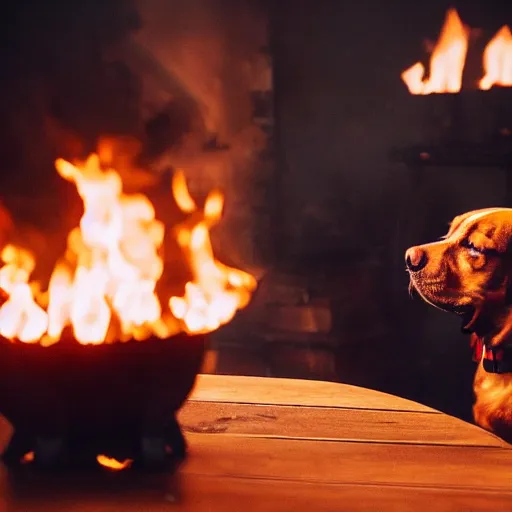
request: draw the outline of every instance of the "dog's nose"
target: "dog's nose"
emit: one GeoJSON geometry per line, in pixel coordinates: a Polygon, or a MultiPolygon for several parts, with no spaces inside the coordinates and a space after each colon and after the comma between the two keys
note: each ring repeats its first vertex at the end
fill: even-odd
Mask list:
{"type": "Polygon", "coordinates": [[[413,272],[417,272],[424,268],[427,262],[427,256],[425,251],[418,247],[412,247],[407,250],[405,255],[406,265],[408,269],[413,272]]]}

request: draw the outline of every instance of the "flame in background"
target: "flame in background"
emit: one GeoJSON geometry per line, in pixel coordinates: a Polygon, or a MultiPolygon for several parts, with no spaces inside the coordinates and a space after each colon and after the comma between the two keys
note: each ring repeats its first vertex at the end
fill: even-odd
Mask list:
{"type": "Polygon", "coordinates": [[[483,54],[485,75],[481,80],[479,84],[480,89],[486,90],[490,89],[493,85],[506,86],[512,86],[512,34],[510,28],[505,25],[498,31],[486,47],[483,54]]]}
{"type": "Polygon", "coordinates": [[[156,286],[164,271],[162,248],[165,232],[164,224],[155,218],[155,210],[148,198],[141,194],[124,194],[120,175],[112,168],[102,169],[98,154],[93,154],[83,163],[77,165],[59,158],[56,162],[57,171],[65,179],[74,183],[83,202],[84,212],[79,225],[68,234],[66,251],[54,268],[47,290],[41,290],[40,283],[29,280],[36,264],[35,256],[25,249],[12,245],[5,246],[0,255],[4,264],[0,271],[0,287],[8,297],[0,308],[0,335],[11,340],[48,345],[59,341],[65,328],[70,326],[77,341],[83,344],[99,344],[112,341],[143,340],[153,336],[164,338],[183,331],[193,334],[211,332],[232,319],[237,310],[246,306],[256,286],[254,276],[222,264],[214,258],[208,230],[222,218],[223,196],[218,190],[209,194],[201,211],[188,192],[184,174],[180,171],[175,174],[172,187],[175,199],[182,212],[188,214],[187,219],[173,230],[194,279],[185,284],[184,296],[158,298],[156,286]]]}
{"type": "MultiPolygon", "coordinates": [[[[401,73],[401,77],[412,95],[427,95],[433,93],[456,93],[461,90],[463,73],[468,47],[470,29],[463,24],[456,10],[452,8],[448,10],[439,38],[434,48],[430,61],[430,77],[424,80],[425,68],[420,61],[401,73]]],[[[495,35],[485,48],[483,56],[484,77],[478,82],[478,87],[483,90],[489,90],[493,85],[504,86],[512,86],[512,34],[510,28],[505,24],[495,35]]]]}
{"type": "Polygon", "coordinates": [[[464,25],[455,9],[448,9],[445,21],[430,60],[430,77],[424,81],[425,68],[422,63],[418,62],[401,74],[402,79],[408,87],[410,93],[416,95],[423,95],[446,92],[455,93],[460,91],[462,84],[462,77],[468,45],[469,35],[469,29],[464,25]]]}
{"type": "Polygon", "coordinates": [[[123,461],[119,461],[116,459],[108,457],[104,455],[98,455],[96,459],[99,464],[104,467],[113,471],[120,471],[129,468],[133,462],[130,458],[123,461]]]}

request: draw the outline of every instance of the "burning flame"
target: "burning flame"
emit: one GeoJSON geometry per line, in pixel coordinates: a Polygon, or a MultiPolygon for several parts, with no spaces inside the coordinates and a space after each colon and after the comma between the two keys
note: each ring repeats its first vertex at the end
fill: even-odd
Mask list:
{"type": "Polygon", "coordinates": [[[193,280],[186,284],[183,297],[164,297],[161,301],[156,292],[156,285],[164,271],[161,251],[166,228],[155,216],[155,210],[148,198],[141,194],[124,194],[120,175],[112,168],[102,169],[98,155],[93,153],[84,163],[75,165],[62,159],[56,161],[57,172],[64,178],[74,183],[84,205],[84,213],[78,226],[68,234],[67,250],[55,267],[49,282],[48,290],[42,291],[39,283],[29,281],[36,264],[35,256],[25,249],[10,245],[5,246],[0,255],[4,265],[0,270],[0,287],[8,297],[0,308],[0,333],[3,337],[24,342],[40,342],[46,345],[59,341],[65,328],[70,326],[77,341],[83,344],[98,344],[115,340],[146,339],[153,335],[164,338],[183,330],[189,333],[209,332],[230,321],[238,309],[246,306],[257,283],[251,274],[225,266],[214,258],[208,230],[220,220],[223,206],[223,195],[217,191],[210,193],[201,212],[190,196],[183,173],[176,172],[172,186],[175,199],[182,212],[191,215],[175,229],[178,242],[190,267],[193,280]]]}
{"type": "Polygon", "coordinates": [[[425,95],[433,93],[455,93],[460,91],[462,84],[462,77],[468,45],[469,35],[469,29],[464,25],[455,9],[449,9],[438,40],[432,53],[430,61],[430,77],[424,81],[425,67],[419,62],[401,74],[402,79],[408,87],[410,93],[416,95],[425,95]]]}
{"type": "MultiPolygon", "coordinates": [[[[422,63],[418,62],[402,73],[401,77],[412,95],[427,95],[433,93],[456,93],[460,91],[462,86],[462,79],[468,47],[470,29],[463,24],[456,10],[452,8],[448,10],[441,33],[432,53],[430,64],[430,75],[428,79],[424,79],[425,69],[422,63]]],[[[478,87],[483,90],[489,90],[493,85],[504,86],[512,86],[512,32],[506,24],[495,35],[485,48],[483,55],[483,64],[485,75],[478,83],[478,87]]]]}
{"type": "Polygon", "coordinates": [[[119,461],[113,458],[108,457],[104,455],[98,455],[96,459],[99,464],[104,467],[111,470],[116,471],[120,471],[126,469],[130,467],[133,461],[131,459],[127,459],[123,461],[119,461]]]}
{"type": "MultiPolygon", "coordinates": [[[[199,221],[190,226],[184,224],[177,227],[177,240],[187,257],[193,277],[192,281],[186,283],[184,297],[170,297],[169,307],[175,317],[183,321],[187,332],[209,332],[230,321],[238,309],[246,306],[256,286],[255,278],[247,273],[226,266],[214,258],[208,230],[220,221],[223,207],[223,195],[218,191],[213,191],[208,195],[199,221]]],[[[189,194],[183,173],[179,172],[174,175],[173,186],[173,194],[181,210],[187,213],[198,213],[198,208],[189,194]]]]}
{"type": "Polygon", "coordinates": [[[512,86],[512,34],[509,26],[503,26],[496,34],[486,47],[483,55],[485,75],[480,81],[479,85],[480,89],[486,90],[490,89],[493,85],[506,86],[512,86]]]}

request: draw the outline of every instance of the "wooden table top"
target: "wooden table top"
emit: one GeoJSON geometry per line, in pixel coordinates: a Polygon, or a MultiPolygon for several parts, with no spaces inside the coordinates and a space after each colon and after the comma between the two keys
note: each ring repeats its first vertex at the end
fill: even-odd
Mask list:
{"type": "MultiPolygon", "coordinates": [[[[252,377],[201,375],[189,400],[180,413],[180,422],[186,433],[190,447],[188,458],[175,475],[141,475],[127,471],[113,474],[47,476],[38,474],[14,479],[0,464],[0,512],[124,512],[181,510],[186,511],[379,511],[449,511],[512,510],[512,451],[509,445],[479,428],[425,406],[393,396],[353,386],[323,382],[252,377]]],[[[0,427],[0,450],[8,435],[8,427],[4,421],[0,427]]]]}

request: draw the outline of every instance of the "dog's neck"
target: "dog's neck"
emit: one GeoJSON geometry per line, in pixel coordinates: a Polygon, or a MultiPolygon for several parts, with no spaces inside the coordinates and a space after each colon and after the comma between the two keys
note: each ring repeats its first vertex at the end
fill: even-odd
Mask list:
{"type": "Polygon", "coordinates": [[[486,343],[485,339],[473,333],[471,336],[471,345],[473,352],[473,360],[478,363],[482,362],[483,369],[489,373],[498,374],[512,374],[512,344],[502,345],[497,347],[493,347],[486,343]]]}
{"type": "Polygon", "coordinates": [[[507,344],[512,344],[512,296],[508,290],[510,288],[505,284],[497,290],[487,291],[484,298],[471,314],[470,319],[466,316],[463,320],[462,332],[475,334],[484,340],[486,346],[491,347],[497,347],[507,344]]]}
{"type": "Polygon", "coordinates": [[[473,349],[473,359],[478,362],[482,361],[482,366],[487,372],[497,374],[508,374],[512,373],[512,306],[507,305],[503,314],[499,315],[499,318],[489,318],[486,314],[476,315],[476,319],[472,320],[471,339],[471,345],[473,349]]]}
{"type": "Polygon", "coordinates": [[[478,362],[482,361],[483,368],[490,373],[512,373],[512,306],[505,294],[499,292],[492,295],[484,302],[487,306],[476,309],[470,322],[465,327],[466,332],[471,332],[471,346],[473,350],[473,359],[478,362]],[[495,310],[502,310],[502,314],[497,314],[495,310]],[[492,305],[500,307],[495,309],[492,305]]]}

